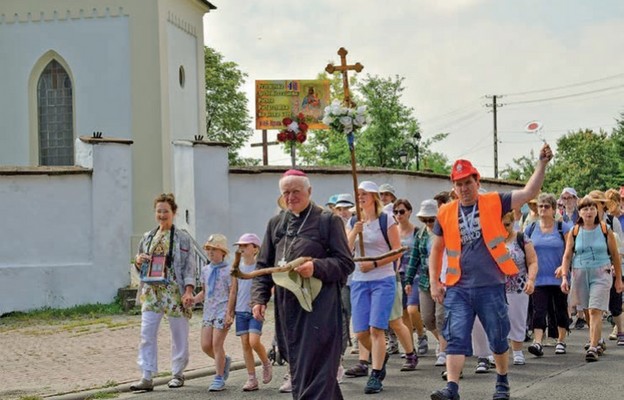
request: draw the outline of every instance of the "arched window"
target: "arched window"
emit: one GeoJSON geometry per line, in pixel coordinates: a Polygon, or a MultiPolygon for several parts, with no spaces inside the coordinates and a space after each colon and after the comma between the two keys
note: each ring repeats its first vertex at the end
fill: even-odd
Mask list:
{"type": "Polygon", "coordinates": [[[39,145],[39,165],[74,165],[72,86],[71,79],[63,67],[56,60],[52,60],[44,69],[38,81],[37,88],[38,129],[39,145]]]}

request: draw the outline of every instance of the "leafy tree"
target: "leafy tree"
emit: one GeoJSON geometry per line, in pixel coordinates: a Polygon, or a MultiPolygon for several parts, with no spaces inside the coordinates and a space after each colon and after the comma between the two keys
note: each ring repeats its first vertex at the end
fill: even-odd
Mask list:
{"type": "Polygon", "coordinates": [[[225,61],[222,55],[213,49],[206,46],[204,50],[205,64],[206,112],[206,138],[209,140],[229,143],[228,156],[230,165],[258,165],[259,160],[239,157],[238,151],[251,136],[253,132],[249,127],[251,123],[251,118],[248,111],[248,100],[241,88],[245,81],[247,74],[240,71],[236,63],[229,61],[225,61]]]}
{"type": "Polygon", "coordinates": [[[526,182],[534,172],[537,161],[533,150],[531,150],[528,156],[523,156],[519,158],[513,158],[514,167],[507,165],[507,167],[501,171],[501,179],[514,180],[524,182],[526,182]]]}
{"type": "MultiPolygon", "coordinates": [[[[397,155],[405,148],[405,143],[415,135],[420,135],[420,129],[413,110],[402,103],[403,84],[404,78],[397,76],[393,78],[383,78],[368,75],[361,83],[356,81],[353,76],[350,82],[352,101],[359,105],[366,105],[369,119],[367,127],[355,133],[357,163],[361,166],[372,166],[402,169],[404,166],[397,155]]],[[[344,134],[331,130],[316,130],[310,135],[308,141],[300,146],[298,155],[307,165],[346,165],[350,163],[350,154],[344,134]]],[[[421,165],[436,172],[446,173],[451,170],[447,159],[443,154],[431,152],[430,147],[431,143],[444,139],[447,135],[437,135],[420,143],[419,149],[421,165]]],[[[341,75],[335,75],[330,78],[331,98],[342,100],[343,92],[341,75]]],[[[327,75],[322,73],[316,79],[325,79],[327,75]]]]}

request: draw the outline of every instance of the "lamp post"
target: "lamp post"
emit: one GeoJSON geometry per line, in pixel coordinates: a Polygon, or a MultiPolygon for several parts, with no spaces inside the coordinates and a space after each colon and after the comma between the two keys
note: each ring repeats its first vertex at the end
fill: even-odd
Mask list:
{"type": "MultiPolygon", "coordinates": [[[[421,136],[419,132],[415,132],[409,140],[405,142],[405,145],[411,147],[414,152],[416,164],[416,170],[418,171],[420,168],[420,162],[419,157],[420,159],[419,148],[420,144],[421,136]]],[[[404,149],[399,152],[399,156],[402,162],[406,164],[406,170],[408,163],[407,159],[408,153],[404,149]]]]}

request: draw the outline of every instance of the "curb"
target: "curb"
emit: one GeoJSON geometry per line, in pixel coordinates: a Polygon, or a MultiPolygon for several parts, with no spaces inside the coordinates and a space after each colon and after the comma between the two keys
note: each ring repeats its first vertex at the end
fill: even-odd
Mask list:
{"type": "MultiPolygon", "coordinates": [[[[130,387],[133,382],[131,383],[125,383],[112,387],[105,387],[97,389],[92,389],[84,391],[75,392],[58,395],[44,396],[43,398],[51,400],[87,400],[98,394],[105,393],[118,393],[131,392],[130,387]]],[[[186,380],[194,379],[208,376],[215,375],[216,371],[215,367],[207,367],[184,372],[185,381],[186,380]]],[[[154,386],[166,386],[172,376],[168,376],[166,377],[162,377],[154,378],[154,386]]],[[[231,363],[230,371],[234,371],[246,368],[244,361],[237,361],[231,363]]],[[[256,361],[256,365],[260,365],[260,363],[256,361]]]]}

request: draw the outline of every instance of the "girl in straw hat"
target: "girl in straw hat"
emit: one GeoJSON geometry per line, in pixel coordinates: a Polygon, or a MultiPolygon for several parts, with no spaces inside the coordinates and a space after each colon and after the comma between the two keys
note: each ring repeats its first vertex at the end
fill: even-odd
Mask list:
{"type": "Polygon", "coordinates": [[[226,312],[231,283],[230,272],[230,266],[225,260],[229,252],[226,237],[220,234],[212,234],[204,245],[209,262],[201,271],[202,290],[193,298],[196,303],[204,301],[203,320],[201,336],[201,348],[207,355],[215,360],[216,374],[209,388],[210,391],[219,391],[224,390],[229,373],[231,358],[225,354],[224,343],[230,326],[226,322],[226,312]]]}

